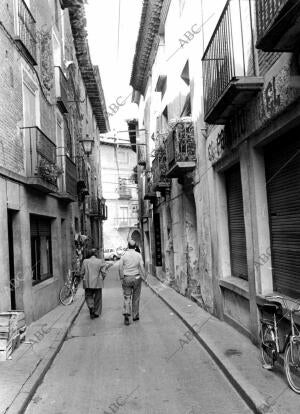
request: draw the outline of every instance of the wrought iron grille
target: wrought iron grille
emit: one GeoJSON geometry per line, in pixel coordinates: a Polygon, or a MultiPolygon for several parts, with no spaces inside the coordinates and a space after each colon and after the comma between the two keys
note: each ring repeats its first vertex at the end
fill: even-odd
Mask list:
{"type": "Polygon", "coordinates": [[[66,192],[74,196],[76,195],[77,191],[77,177],[76,166],[74,162],[67,156],[65,158],[65,174],[66,192]]]}
{"type": "Polygon", "coordinates": [[[206,114],[211,110],[230,82],[232,80],[240,76],[256,76],[254,37],[254,28],[253,24],[254,18],[254,0],[228,0],[214,31],[202,58],[203,64],[204,88],[204,109],[206,114]]]}
{"type": "Polygon", "coordinates": [[[56,97],[58,101],[62,101],[63,104],[67,111],[68,101],[68,81],[65,76],[60,66],[55,66],[55,79],[56,93],[56,97]]]}
{"type": "Polygon", "coordinates": [[[146,165],[146,146],[142,145],[138,145],[140,146],[137,146],[137,156],[138,164],[141,165],[146,165]]]}
{"type": "Polygon", "coordinates": [[[83,157],[78,157],[77,170],[77,176],[78,182],[81,182],[88,191],[89,189],[89,184],[87,167],[85,161],[83,157]]]}
{"type": "Polygon", "coordinates": [[[130,199],[132,196],[131,188],[129,187],[127,183],[127,179],[124,179],[120,178],[119,181],[119,195],[120,199],[130,199]]]}
{"type": "Polygon", "coordinates": [[[17,33],[19,39],[28,52],[33,58],[35,62],[37,59],[37,50],[36,43],[37,45],[36,26],[36,22],[27,5],[24,0],[18,0],[17,6],[18,10],[17,33]]]}
{"type": "Polygon", "coordinates": [[[166,149],[165,146],[161,146],[155,150],[155,157],[153,161],[152,166],[153,181],[155,185],[159,185],[159,183],[161,183],[166,184],[164,185],[170,184],[170,179],[166,176],[168,168],[167,161],[166,149]]]}
{"type": "Polygon", "coordinates": [[[167,169],[171,168],[175,163],[180,162],[196,161],[196,146],[194,136],[194,131],[193,122],[190,120],[183,120],[176,122],[172,130],[169,134],[166,143],[167,169]]]}
{"type": "Polygon", "coordinates": [[[290,0],[256,0],[256,15],[258,39],[267,31],[279,12],[286,4],[290,0]]]}
{"type": "Polygon", "coordinates": [[[56,154],[56,145],[37,127],[26,127],[21,129],[24,130],[26,150],[26,173],[28,177],[38,177],[54,185],[57,185],[58,170],[56,154]]]}

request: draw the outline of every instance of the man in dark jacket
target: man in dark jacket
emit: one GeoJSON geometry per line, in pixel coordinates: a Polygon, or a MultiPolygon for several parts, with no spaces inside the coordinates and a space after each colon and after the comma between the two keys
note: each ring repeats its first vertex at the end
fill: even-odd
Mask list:
{"type": "Polygon", "coordinates": [[[102,309],[102,289],[104,285],[103,282],[106,276],[106,264],[104,260],[98,259],[96,255],[98,250],[92,248],[88,255],[89,258],[83,260],[81,273],[83,277],[83,287],[85,290],[85,296],[86,302],[90,312],[91,319],[99,317],[101,313],[102,309]]]}

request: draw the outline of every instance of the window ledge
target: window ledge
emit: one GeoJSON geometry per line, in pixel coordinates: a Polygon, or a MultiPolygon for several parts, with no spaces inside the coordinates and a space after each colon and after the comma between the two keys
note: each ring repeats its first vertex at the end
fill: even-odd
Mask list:
{"type": "Polygon", "coordinates": [[[219,280],[219,285],[223,288],[225,288],[232,291],[241,296],[249,300],[249,288],[248,281],[242,279],[237,277],[230,277],[223,279],[219,280]]]}
{"type": "Polygon", "coordinates": [[[57,281],[58,280],[53,277],[50,278],[33,286],[33,291],[36,292],[48,286],[57,282],[57,281]]]}

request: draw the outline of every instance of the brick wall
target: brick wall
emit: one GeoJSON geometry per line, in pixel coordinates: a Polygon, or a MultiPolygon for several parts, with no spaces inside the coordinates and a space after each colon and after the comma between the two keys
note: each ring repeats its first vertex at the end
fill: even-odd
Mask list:
{"type": "Polygon", "coordinates": [[[23,149],[23,143],[19,128],[22,124],[22,94],[21,85],[20,56],[13,43],[10,34],[13,34],[13,17],[12,2],[8,0],[0,2],[0,63],[0,111],[1,115],[0,120],[0,165],[17,172],[22,173],[24,168],[23,149]]]}

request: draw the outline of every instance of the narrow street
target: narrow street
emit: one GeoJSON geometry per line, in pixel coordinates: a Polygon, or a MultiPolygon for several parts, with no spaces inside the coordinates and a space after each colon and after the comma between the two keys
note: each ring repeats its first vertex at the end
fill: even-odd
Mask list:
{"type": "Polygon", "coordinates": [[[98,319],[90,320],[85,304],[62,348],[26,410],[26,414],[41,413],[57,414],[68,413],[140,413],[157,414],[162,413],[185,414],[242,414],[251,412],[216,365],[195,339],[187,340],[187,329],[184,325],[157,296],[152,293],[148,287],[143,286],[141,308],[141,320],[125,327],[121,313],[122,297],[117,271],[118,263],[109,270],[103,297],[103,315],[98,319]]]}

